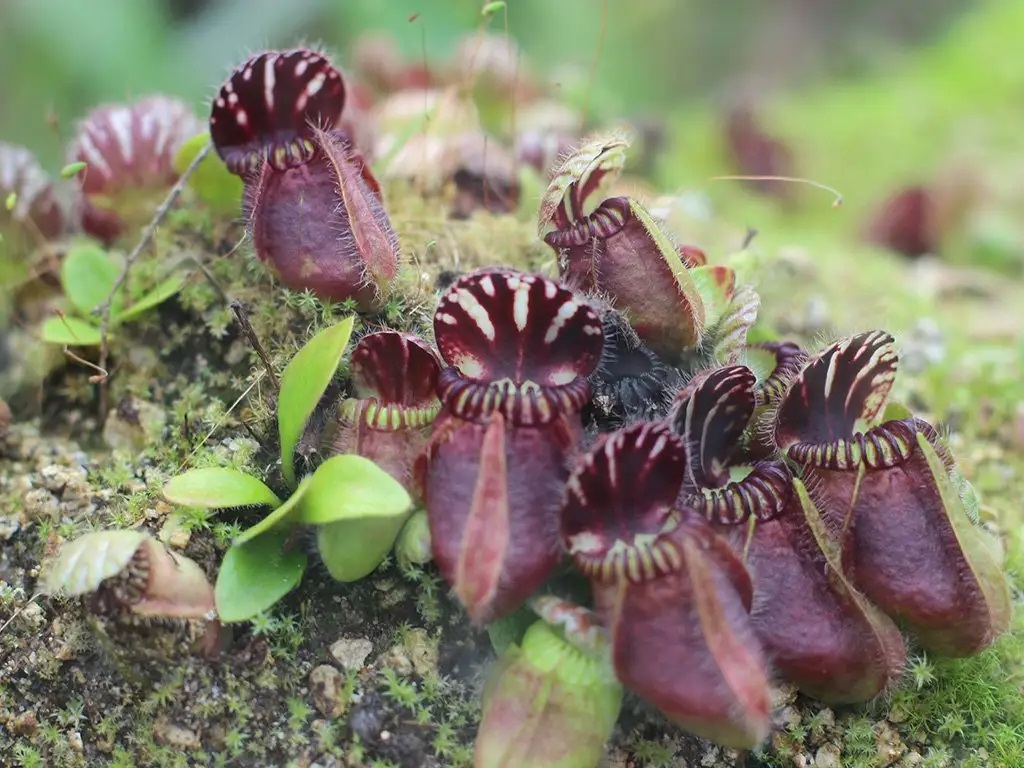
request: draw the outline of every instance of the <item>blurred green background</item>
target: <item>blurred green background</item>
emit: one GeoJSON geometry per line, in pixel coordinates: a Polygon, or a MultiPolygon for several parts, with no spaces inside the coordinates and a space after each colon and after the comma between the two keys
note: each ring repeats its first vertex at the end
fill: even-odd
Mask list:
{"type": "MultiPolygon", "coordinates": [[[[55,163],[73,120],[99,101],[120,100],[152,91],[170,92],[192,100],[200,113],[225,74],[250,51],[304,41],[324,43],[343,64],[355,36],[370,30],[390,32],[408,55],[434,60],[448,55],[456,41],[479,25],[482,0],[4,0],[0,14],[0,137],[30,146],[55,163]]],[[[623,112],[665,115],[718,96],[742,82],[766,91],[814,85],[835,76],[847,77],[891,70],[905,51],[941,35],[981,3],[962,0],[769,0],[508,0],[508,29],[522,45],[531,67],[553,81],[585,79],[597,59],[591,105],[610,114],[623,112]]],[[[499,30],[505,22],[499,13],[489,25],[499,30]]]]}
{"type": "Polygon", "coordinates": [[[33,148],[52,172],[59,168],[76,120],[97,104],[162,90],[189,99],[201,116],[225,75],[251,51],[306,42],[325,45],[339,64],[350,67],[353,42],[367,31],[389,33],[412,62],[449,60],[457,42],[485,24],[492,32],[507,28],[524,49],[524,66],[552,86],[555,95],[584,108],[593,121],[633,118],[657,123],[666,149],[652,168],[661,189],[702,188],[713,202],[727,199],[731,218],[763,228],[781,213],[770,201],[735,194],[736,182],[706,183],[711,176],[737,171],[723,146],[722,112],[739,97],[753,101],[764,130],[785,142],[795,158],[788,172],[837,187],[846,198],[843,213],[837,217],[820,191],[799,187],[801,228],[834,237],[836,227],[852,235],[887,196],[904,185],[936,183],[983,190],[984,202],[951,249],[954,260],[983,263],[1018,276],[1024,274],[1024,131],[1024,69],[1020,49],[1024,2],[1009,0],[508,0],[506,10],[482,21],[483,0],[5,0],[0,9],[0,138],[33,148]]]}

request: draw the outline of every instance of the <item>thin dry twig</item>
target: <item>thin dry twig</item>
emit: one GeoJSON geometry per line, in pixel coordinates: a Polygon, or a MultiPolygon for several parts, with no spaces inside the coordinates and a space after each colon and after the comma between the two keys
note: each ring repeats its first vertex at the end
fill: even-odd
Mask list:
{"type": "MultiPolygon", "coordinates": [[[[90,383],[99,383],[103,381],[108,377],[109,373],[106,369],[81,357],[70,350],[69,345],[65,344],[62,349],[63,354],[73,361],[97,371],[97,374],[89,377],[90,383]]],[[[55,308],[54,312],[61,321],[69,334],[77,338],[74,330],[67,321],[66,316],[61,310],[55,308]]]]}
{"type": "MultiPolygon", "coordinates": [[[[155,212],[152,218],[143,231],[139,241],[126,258],[124,268],[105,299],[93,313],[101,315],[101,340],[99,368],[106,371],[109,352],[108,333],[110,323],[113,298],[124,285],[133,264],[152,240],[159,225],[168,213],[185,186],[188,179],[213,148],[208,141],[183,172],[155,212]]],[[[100,382],[100,409],[101,419],[105,418],[107,410],[107,394],[108,377],[104,377],[100,382]]]]}
{"type": "Polygon", "coordinates": [[[0,634],[2,634],[11,623],[20,615],[33,603],[40,597],[42,593],[37,592],[28,599],[25,604],[19,607],[7,620],[0,628],[0,634]]]}
{"type": "Polygon", "coordinates": [[[273,367],[265,350],[249,319],[247,311],[240,301],[230,301],[229,306],[241,330],[261,360],[266,370],[269,379],[275,391],[279,391],[279,383],[273,367]]]}
{"type": "Polygon", "coordinates": [[[74,353],[69,349],[68,345],[64,345],[63,350],[63,354],[72,360],[80,364],[97,371],[97,374],[90,376],[88,380],[91,383],[101,383],[108,378],[109,372],[104,368],[81,357],[74,353]]]}
{"type": "MultiPolygon", "coordinates": [[[[178,471],[181,472],[188,464],[196,454],[222,425],[226,423],[231,414],[238,406],[260,382],[266,373],[260,371],[256,376],[253,381],[225,412],[206,434],[199,443],[188,455],[179,467],[178,471]]],[[[239,421],[244,424],[245,422],[240,419],[239,421]]]]}
{"type": "Polygon", "coordinates": [[[844,202],[844,197],[839,191],[832,187],[816,181],[804,178],[787,176],[771,175],[722,175],[710,177],[710,180],[738,180],[761,181],[775,181],[806,184],[830,193],[833,197],[832,208],[840,208],[844,202]]]}

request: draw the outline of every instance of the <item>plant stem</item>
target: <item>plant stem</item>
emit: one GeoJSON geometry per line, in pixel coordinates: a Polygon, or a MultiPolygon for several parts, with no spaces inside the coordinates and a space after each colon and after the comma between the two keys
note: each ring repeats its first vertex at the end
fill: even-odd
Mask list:
{"type": "MultiPolygon", "coordinates": [[[[107,363],[109,352],[108,333],[111,317],[111,309],[113,298],[126,282],[130,269],[133,264],[153,239],[157,227],[167,214],[186,184],[188,179],[213,148],[208,141],[180,176],[143,231],[139,241],[127,257],[123,270],[103,302],[94,312],[101,315],[101,340],[99,368],[104,371],[108,370],[107,363]]],[[[109,376],[99,380],[100,392],[99,406],[101,422],[105,421],[107,410],[108,386],[109,376]]]]}

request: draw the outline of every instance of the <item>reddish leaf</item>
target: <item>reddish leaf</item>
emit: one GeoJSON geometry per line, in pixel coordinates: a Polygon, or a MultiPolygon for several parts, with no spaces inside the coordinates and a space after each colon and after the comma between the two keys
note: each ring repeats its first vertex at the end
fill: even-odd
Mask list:
{"type": "Polygon", "coordinates": [[[792,495],[790,482],[793,475],[782,461],[762,461],[755,465],[747,475],[738,481],[730,482],[721,487],[701,489],[688,495],[687,502],[710,521],[720,525],[733,525],[745,522],[752,517],[764,521],[773,519],[780,514],[792,495]]]}
{"type": "Polygon", "coordinates": [[[563,276],[569,284],[582,290],[599,292],[610,296],[615,307],[624,313],[643,340],[667,360],[675,363],[689,350],[698,345],[704,332],[705,308],[696,285],[681,261],[675,247],[661,228],[643,207],[626,197],[606,199],[590,216],[575,220],[571,225],[548,233],[544,240],[559,252],[564,263],[563,276]]]}
{"type": "Polygon", "coordinates": [[[810,455],[803,474],[819,500],[823,517],[836,535],[843,536],[843,565],[855,584],[887,614],[908,626],[928,652],[958,656],[975,654],[1009,626],[1010,600],[1004,576],[965,514],[961,498],[953,491],[946,465],[914,419],[884,423],[858,439],[863,458],[858,462],[843,456],[838,460],[826,453],[820,462],[810,455]],[[888,446],[880,452],[873,445],[888,446]]]}
{"type": "Polygon", "coordinates": [[[561,413],[578,410],[586,401],[590,392],[585,377],[593,371],[601,353],[603,338],[601,323],[595,312],[553,281],[508,270],[491,270],[468,275],[455,282],[443,296],[434,317],[435,336],[442,358],[453,367],[441,372],[438,389],[442,401],[462,418],[478,418],[497,409],[505,413],[515,424],[550,423],[561,413]]]}
{"type": "Polygon", "coordinates": [[[754,609],[751,617],[754,628],[779,673],[806,693],[824,701],[846,703],[866,701],[878,695],[898,678],[905,664],[905,650],[901,634],[895,625],[856,590],[840,569],[816,508],[799,481],[795,481],[798,493],[791,493],[776,520],[758,522],[746,550],[754,587],[754,609]]]}
{"type": "MultiPolygon", "coordinates": [[[[750,107],[738,107],[728,115],[725,128],[726,144],[734,166],[739,174],[750,176],[793,176],[794,161],[791,149],[783,142],[767,133],[750,107]]],[[[743,181],[750,188],[761,194],[773,196],[785,202],[793,201],[793,185],[787,185],[785,181],[774,179],[752,179],[743,181]]]]}
{"type": "Polygon", "coordinates": [[[664,425],[642,422],[622,429],[603,438],[585,457],[570,477],[561,513],[562,534],[568,551],[582,572],[594,577],[612,578],[617,574],[637,581],[672,567],[666,559],[654,559],[653,549],[643,549],[638,557],[637,547],[618,547],[616,543],[651,538],[665,529],[673,518],[673,505],[679,493],[687,464],[687,454],[683,442],[664,425]]]}
{"type": "Polygon", "coordinates": [[[772,362],[768,373],[758,382],[757,391],[759,405],[769,405],[777,403],[783,395],[791,380],[800,370],[808,358],[806,353],[794,342],[762,342],[748,345],[748,349],[755,354],[764,353],[770,356],[772,362]]]}
{"type": "Polygon", "coordinates": [[[131,104],[107,105],[95,108],[80,124],[69,153],[73,160],[86,163],[86,168],[76,176],[82,191],[87,197],[96,194],[110,196],[124,189],[149,189],[171,187],[178,175],[174,168],[174,158],[183,143],[199,131],[199,122],[184,102],[166,96],[150,96],[131,104]]]}
{"type": "Polygon", "coordinates": [[[686,443],[691,458],[687,473],[687,483],[694,487],[717,487],[725,484],[729,478],[728,463],[739,447],[755,409],[755,376],[751,370],[740,364],[718,368],[696,375],[676,397],[671,418],[673,429],[686,443]]]}
{"type": "Polygon", "coordinates": [[[565,158],[552,173],[551,181],[541,201],[538,223],[541,235],[550,225],[560,230],[570,227],[585,217],[590,199],[604,184],[617,176],[624,164],[628,141],[620,134],[590,138],[565,158]]]}
{"type": "Polygon", "coordinates": [[[294,290],[309,290],[323,299],[342,301],[353,298],[362,310],[375,310],[399,267],[398,240],[362,157],[337,133],[317,133],[316,150],[309,161],[302,165],[281,171],[266,163],[256,178],[247,184],[243,208],[255,250],[260,259],[271,265],[283,283],[294,290]]]}
{"type": "Polygon", "coordinates": [[[775,432],[778,445],[784,449],[799,442],[821,445],[837,440],[852,437],[858,421],[872,422],[882,409],[895,378],[898,358],[892,336],[882,331],[872,331],[847,338],[830,346],[812,358],[793,380],[779,407],[775,432]]]}
{"type": "Polygon", "coordinates": [[[939,245],[936,217],[936,205],[931,192],[924,186],[913,186],[898,191],[884,201],[872,217],[868,226],[867,239],[872,243],[912,258],[937,252],[939,245]]]}
{"type": "Polygon", "coordinates": [[[481,423],[469,422],[443,411],[436,423],[423,470],[427,510],[434,557],[444,578],[450,583],[474,622],[487,622],[513,612],[547,579],[560,557],[556,515],[567,473],[564,459],[580,438],[581,428],[562,419],[546,426],[519,427],[507,423],[500,411],[493,412],[481,423]]]}
{"type": "Polygon", "coordinates": [[[83,229],[103,242],[111,242],[123,233],[127,227],[148,219],[152,214],[145,193],[162,192],[172,186],[178,177],[174,164],[175,156],[182,145],[199,131],[199,122],[184,102],[166,96],[150,96],[132,104],[106,105],[94,109],[79,125],[77,134],[69,150],[71,160],[87,163],[85,169],[76,176],[84,199],[81,212],[83,229]]]}
{"type": "Polygon", "coordinates": [[[694,245],[685,244],[678,247],[679,255],[685,265],[689,268],[693,268],[706,265],[707,263],[707,257],[704,251],[700,248],[694,245]]]}
{"type": "Polygon", "coordinates": [[[421,339],[411,334],[394,331],[378,331],[362,337],[353,351],[350,364],[354,393],[361,398],[374,398],[385,403],[409,406],[422,405],[436,399],[435,388],[440,365],[436,353],[421,339]]]}
{"type": "Polygon", "coordinates": [[[765,661],[748,619],[753,589],[743,565],[728,544],[694,510],[672,508],[687,461],[684,444],[663,425],[645,423],[629,426],[607,437],[587,453],[570,478],[562,512],[562,532],[565,545],[577,566],[591,578],[596,608],[610,634],[615,671],[621,681],[682,726],[728,746],[751,748],[768,735],[770,706],[765,661]]]}
{"type": "Polygon", "coordinates": [[[362,337],[352,353],[350,364],[354,397],[344,401],[339,412],[340,422],[330,440],[331,454],[355,453],[370,459],[398,480],[411,492],[416,492],[412,477],[413,464],[429,439],[429,428],[441,407],[435,391],[440,364],[435,352],[421,339],[411,334],[392,331],[378,331],[362,337]]]}
{"type": "Polygon", "coordinates": [[[54,185],[31,152],[24,148],[0,141],[0,228],[9,220],[30,231],[35,230],[47,238],[56,236],[63,228],[64,216],[54,190],[54,185]],[[10,211],[5,203],[11,194],[15,196],[13,206],[10,211]]]}
{"type": "Polygon", "coordinates": [[[341,75],[323,55],[304,49],[287,51],[268,51],[254,56],[233,72],[213,101],[210,119],[210,132],[216,150],[231,171],[242,176],[258,171],[265,160],[278,170],[296,167],[310,161],[315,151],[313,139],[315,129],[330,130],[336,126],[345,102],[345,87],[341,75]]]}

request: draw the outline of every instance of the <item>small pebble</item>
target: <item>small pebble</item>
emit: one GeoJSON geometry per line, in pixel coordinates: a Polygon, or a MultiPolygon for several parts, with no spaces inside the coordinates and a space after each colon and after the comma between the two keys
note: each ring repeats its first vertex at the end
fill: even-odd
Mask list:
{"type": "Polygon", "coordinates": [[[365,638],[341,638],[330,646],[330,653],[339,664],[347,671],[359,671],[364,667],[366,659],[373,649],[373,643],[365,638]]]}
{"type": "Polygon", "coordinates": [[[814,768],[841,768],[840,752],[839,748],[832,744],[826,744],[817,750],[814,761],[814,768]]]}
{"type": "Polygon", "coordinates": [[[8,722],[7,726],[11,733],[22,736],[30,737],[35,733],[38,728],[38,720],[35,710],[28,710],[14,717],[8,722]]]}
{"type": "Polygon", "coordinates": [[[348,703],[341,698],[344,688],[344,676],[334,667],[326,664],[318,666],[311,671],[309,681],[314,703],[318,711],[325,717],[331,719],[338,717],[345,711],[348,703]]]}
{"type": "Polygon", "coordinates": [[[30,603],[25,606],[20,615],[21,620],[34,629],[40,629],[46,622],[44,611],[37,603],[30,603]]]}
{"type": "Polygon", "coordinates": [[[801,721],[801,715],[798,709],[794,706],[785,706],[775,714],[773,719],[776,725],[784,730],[789,730],[800,725],[801,721]]]}
{"type": "Polygon", "coordinates": [[[153,725],[153,738],[158,743],[179,750],[192,750],[201,748],[199,736],[194,730],[173,722],[164,718],[159,718],[153,725]]]}
{"type": "Polygon", "coordinates": [[[893,764],[908,751],[897,730],[889,722],[882,721],[875,725],[876,734],[877,754],[880,764],[886,766],[893,764]]]}

